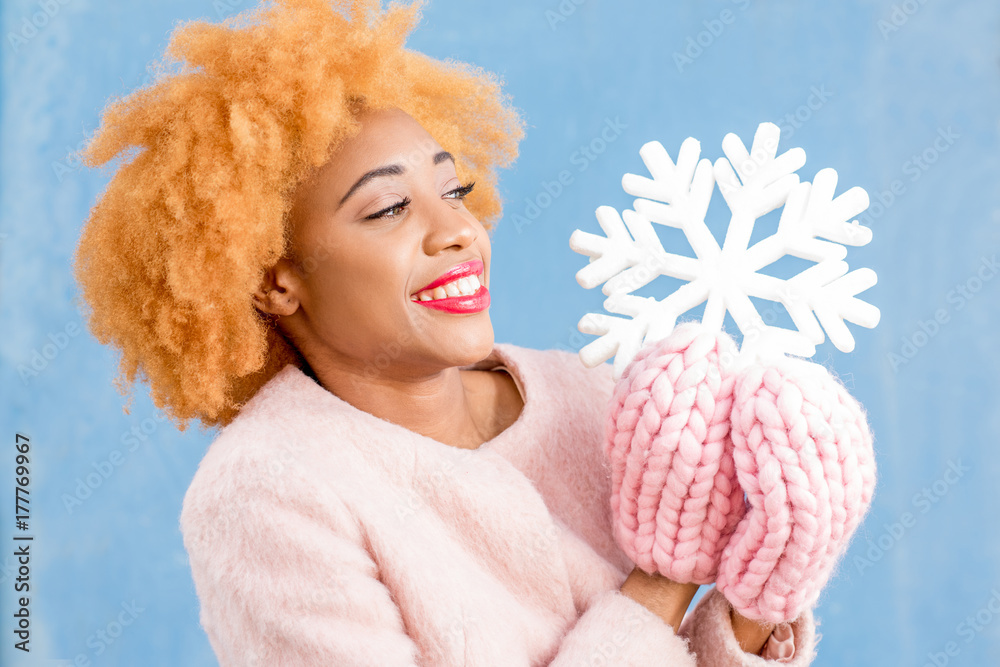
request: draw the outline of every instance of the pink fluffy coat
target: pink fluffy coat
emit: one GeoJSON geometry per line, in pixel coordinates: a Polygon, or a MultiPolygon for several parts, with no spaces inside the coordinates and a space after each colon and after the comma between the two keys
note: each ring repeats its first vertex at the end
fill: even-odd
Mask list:
{"type": "MultiPolygon", "coordinates": [[[[602,446],[604,422],[614,384],[610,364],[588,370],[569,352],[496,344],[492,355],[469,368],[509,371],[526,401],[517,422],[475,451],[451,447],[353,407],[290,365],[277,374],[220,433],[204,457],[184,499],[181,526],[201,607],[201,621],[221,666],[347,666],[643,665],[663,667],[777,664],[740,651],[731,630],[728,603],[713,587],[687,616],[679,636],[649,610],[617,591],[633,565],[613,541],[609,500],[612,480],[602,446]]],[[[787,665],[808,665],[815,656],[814,618],[808,609],[793,623],[795,656],[787,665]]]]}

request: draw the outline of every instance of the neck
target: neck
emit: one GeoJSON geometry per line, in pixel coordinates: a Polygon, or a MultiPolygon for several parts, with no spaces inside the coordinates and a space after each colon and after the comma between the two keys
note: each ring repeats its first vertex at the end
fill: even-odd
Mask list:
{"type": "Polygon", "coordinates": [[[473,449],[492,437],[483,418],[483,399],[487,398],[481,384],[473,380],[473,372],[454,367],[422,372],[407,371],[393,364],[372,374],[370,363],[360,370],[352,364],[326,363],[312,366],[315,381],[329,391],[356,408],[448,445],[473,449]]]}

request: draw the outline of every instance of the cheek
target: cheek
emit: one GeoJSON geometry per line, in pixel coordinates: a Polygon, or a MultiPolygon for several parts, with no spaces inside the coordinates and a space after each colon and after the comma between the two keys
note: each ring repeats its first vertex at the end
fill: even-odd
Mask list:
{"type": "Polygon", "coordinates": [[[482,240],[480,243],[480,249],[486,268],[486,275],[488,279],[492,280],[491,243],[485,231],[481,236],[482,240]]]}
{"type": "Polygon", "coordinates": [[[345,246],[348,250],[332,254],[325,271],[319,272],[311,287],[318,305],[331,314],[339,313],[348,317],[375,320],[383,319],[386,314],[398,309],[406,289],[406,279],[402,272],[405,265],[402,259],[395,259],[382,249],[384,244],[355,244],[345,246]]]}

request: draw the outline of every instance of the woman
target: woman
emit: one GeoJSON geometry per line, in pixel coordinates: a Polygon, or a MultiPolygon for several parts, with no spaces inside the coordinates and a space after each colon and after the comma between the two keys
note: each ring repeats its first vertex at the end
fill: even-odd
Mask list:
{"type": "Polygon", "coordinates": [[[158,406],[167,408],[182,429],[190,418],[221,428],[186,494],[181,522],[206,631],[222,665],[763,664],[795,650],[794,664],[808,664],[814,654],[811,613],[776,631],[738,616],[713,589],[680,626],[697,586],[646,575],[632,566],[613,542],[607,501],[610,485],[599,442],[612,385],[610,366],[587,370],[569,353],[495,344],[489,315],[490,225],[499,214],[494,170],[513,161],[522,126],[493,77],[467,66],[433,61],[402,46],[417,17],[416,5],[380,13],[376,2],[356,2],[345,17],[325,0],[286,0],[252,14],[244,27],[192,23],[177,30],[167,51],[189,66],[111,106],[85,155],[90,165],[100,165],[135,145],[146,149],[119,170],[87,222],[76,265],[97,339],[120,347],[125,384],[143,372],[158,406]]]}

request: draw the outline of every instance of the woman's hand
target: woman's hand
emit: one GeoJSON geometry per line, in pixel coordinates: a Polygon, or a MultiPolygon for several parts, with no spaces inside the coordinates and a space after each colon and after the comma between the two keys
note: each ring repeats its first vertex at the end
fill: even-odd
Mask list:
{"type": "MultiPolygon", "coordinates": [[[[657,573],[651,575],[636,566],[620,587],[620,592],[633,599],[649,609],[677,632],[690,603],[700,586],[694,583],[679,583],[657,573]]],[[[731,609],[731,620],[735,637],[744,651],[756,655],[761,651],[771,634],[776,624],[762,623],[745,617],[731,609]]]]}
{"type": "Polygon", "coordinates": [[[620,587],[620,592],[638,602],[649,609],[677,632],[690,603],[700,586],[694,583],[679,583],[659,574],[648,574],[636,566],[620,587]]]}
{"type": "Polygon", "coordinates": [[[762,622],[745,617],[735,610],[731,608],[730,614],[734,635],[743,651],[758,656],[777,624],[762,622]]]}

